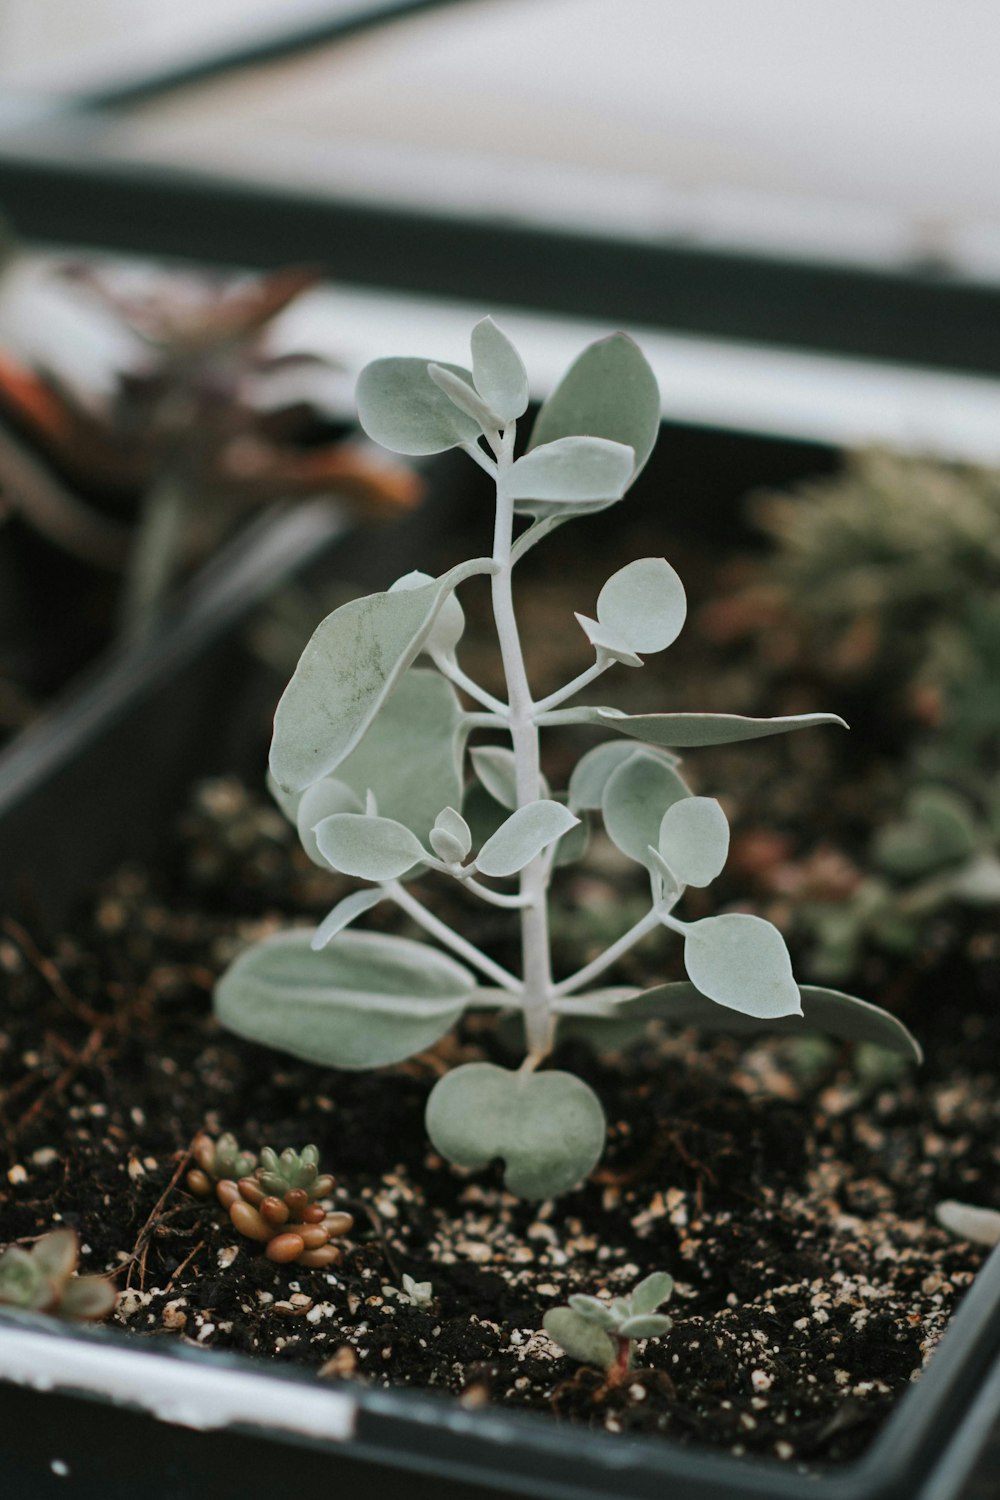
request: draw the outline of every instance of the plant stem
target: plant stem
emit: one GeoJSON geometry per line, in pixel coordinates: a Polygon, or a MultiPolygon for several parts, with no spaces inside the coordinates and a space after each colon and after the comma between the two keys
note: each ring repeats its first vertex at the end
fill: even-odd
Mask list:
{"type": "Polygon", "coordinates": [[[571,994],[605,971],[656,927],[664,919],[660,908],[653,908],[598,957],[553,987],[553,993],[558,996],[571,994]]]}
{"type": "Polygon", "coordinates": [[[524,907],[525,903],[522,894],[509,894],[497,892],[483,885],[473,877],[465,878],[458,876],[464,888],[473,892],[487,903],[500,907],[507,908],[520,909],[524,907]]]}
{"type": "Polygon", "coordinates": [[[438,653],[433,656],[434,664],[443,675],[456,686],[460,688],[492,713],[501,716],[506,716],[507,708],[502,702],[480,686],[462,670],[455,658],[438,653]]]}
{"type": "MultiPolygon", "coordinates": [[[[493,558],[498,568],[491,580],[492,604],[508,697],[508,720],[514,756],[518,807],[537,800],[540,774],[539,739],[513,604],[512,573],[513,502],[506,485],[513,462],[515,424],[511,423],[502,433],[497,451],[497,498],[493,558]]],[[[547,903],[548,863],[540,854],[521,871],[520,892],[525,904],[521,914],[523,1001],[527,1047],[529,1055],[543,1057],[551,1050],[554,1029],[551,1008],[551,968],[547,903]]]]}
{"type": "Polygon", "coordinates": [[[515,976],[485,955],[481,951],[429,911],[398,881],[385,883],[384,889],[398,905],[420,925],[443,945],[448,947],[503,988],[515,994],[520,994],[522,986],[515,976]]]}
{"type": "Polygon", "coordinates": [[[536,715],[547,713],[566,700],[574,695],[602,674],[614,663],[612,658],[608,658],[603,661],[598,661],[564,686],[535,704],[536,715]]]}

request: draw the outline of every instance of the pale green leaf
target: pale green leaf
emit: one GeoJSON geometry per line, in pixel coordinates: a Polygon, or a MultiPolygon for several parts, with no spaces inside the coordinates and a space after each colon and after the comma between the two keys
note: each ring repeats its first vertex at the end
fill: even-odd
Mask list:
{"type": "Polygon", "coordinates": [[[513,810],[517,807],[516,760],[511,749],[499,746],[476,746],[469,752],[473,768],[479,780],[495,801],[508,810],[513,810]]]}
{"type": "Polygon", "coordinates": [[[322,949],[357,918],[386,898],[386,894],[382,889],[367,887],[353,892],[338,902],[316,928],[311,940],[311,948],[315,951],[322,949]]]}
{"type": "MultiPolygon", "coordinates": [[[[636,746],[621,740],[612,740],[600,744],[584,754],[576,764],[570,778],[568,792],[568,805],[574,810],[601,810],[604,790],[608,779],[615,769],[636,752],[636,746]]],[[[669,764],[676,764],[676,758],[664,751],[648,746],[648,753],[658,756],[669,764]]]]}
{"type": "Polygon", "coordinates": [[[342,873],[362,879],[381,882],[397,879],[428,858],[426,852],[415,835],[404,825],[394,820],[382,817],[348,813],[332,815],[316,825],[315,836],[320,851],[331,866],[342,873]]]}
{"type": "Polygon", "coordinates": [[[70,1276],[76,1267],[79,1256],[79,1241],[75,1231],[69,1228],[52,1230],[36,1241],[32,1253],[32,1259],[37,1270],[54,1281],[61,1281],[70,1276]]]}
{"type": "Polygon", "coordinates": [[[672,1319],[666,1315],[644,1314],[626,1318],[618,1325],[617,1332],[619,1336],[633,1340],[640,1339],[658,1338],[672,1327],[672,1319]]]}
{"type": "Polygon", "coordinates": [[[495,430],[498,424],[495,416],[476,390],[464,379],[446,367],[435,363],[431,363],[426,367],[429,377],[457,408],[476,423],[477,433],[495,430]]]}
{"type": "Polygon", "coordinates": [[[556,1000],[555,1010],[566,1016],[574,1033],[588,1031],[599,1039],[606,1024],[614,1028],[628,1019],[645,1022],[656,1018],[675,1026],[738,1035],[765,1033],[778,1036],[804,1036],[818,1032],[843,1041],[872,1043],[918,1063],[923,1060],[920,1046],[904,1025],[889,1012],[856,997],[827,988],[807,985],[798,986],[802,1013],[762,1019],[722,1007],[703,994],[690,982],[676,981],[641,992],[605,990],[556,1000]],[[588,1027],[588,1013],[594,1024],[588,1027]]]}
{"type": "Polygon", "coordinates": [[[608,1334],[596,1324],[570,1307],[558,1307],[547,1310],[543,1318],[543,1328],[548,1335],[568,1357],[582,1364],[599,1369],[608,1369],[615,1364],[616,1348],[608,1334]]]}
{"type": "MultiPolygon", "coordinates": [[[[590,822],[586,814],[578,814],[579,821],[559,839],[553,861],[557,868],[577,863],[583,859],[589,846],[591,834],[590,822]]],[[[566,795],[559,793],[555,799],[566,805],[566,795]]]]}
{"type": "MultiPolygon", "coordinates": [[[[465,628],[465,618],[463,609],[455,593],[450,593],[437,615],[422,647],[423,652],[430,656],[441,655],[447,657],[452,656],[465,628]]],[[[414,570],[395,581],[390,587],[389,593],[423,587],[434,582],[433,577],[418,570],[414,570]]]]}
{"type": "Polygon", "coordinates": [[[666,810],[691,794],[675,768],[645,748],[636,747],[631,754],[612,771],[605,784],[602,797],[602,812],[608,836],[625,855],[641,864],[649,865],[649,847],[658,845],[660,827],[666,810]]]}
{"type": "Polygon", "coordinates": [[[743,913],[728,913],[686,925],[684,933],[684,963],[689,977],[698,990],[719,1004],[760,1019],[802,1013],[799,990],[793,976],[790,958],[782,935],[774,925],[756,916],[743,913]]]}
{"type": "Polygon", "coordinates": [[[332,772],[354,749],[423,646],[440,611],[456,585],[464,579],[494,567],[488,560],[477,560],[452,569],[432,583],[416,589],[374,594],[348,603],[326,618],[313,634],[278,705],[269,764],[277,784],[287,792],[299,791],[332,772]]]}
{"type": "Polygon", "coordinates": [[[698,887],[705,887],[718,876],[726,863],[729,847],[729,825],[721,806],[716,799],[699,796],[691,796],[672,805],[663,816],[659,831],[658,849],[671,871],[682,884],[698,887]]]}
{"type": "Polygon", "coordinates": [[[685,620],[687,607],[685,592],[679,576],[665,559],[650,557],[634,561],[616,572],[606,583],[598,596],[597,620],[633,651],[640,653],[658,652],[671,645],[680,633],[685,620]]]}
{"type": "Polygon", "coordinates": [[[674,1287],[674,1278],[667,1272],[654,1272],[639,1283],[631,1294],[630,1302],[633,1313],[637,1315],[655,1312],[661,1305],[671,1297],[674,1287]]]}
{"type": "Polygon", "coordinates": [[[635,475],[643,468],[657,440],[661,415],[660,394],[654,373],[638,346],[626,335],[618,333],[589,345],[580,355],[559,384],[542,405],[532,431],[529,447],[533,449],[565,436],[584,434],[601,437],[632,447],[635,455],[635,475]]]}
{"type": "MultiPolygon", "coordinates": [[[[479,423],[457,408],[428,375],[428,360],[417,358],[387,358],[374,361],[361,370],[356,392],[359,421],[366,434],[376,442],[393,451],[410,455],[433,454],[479,438],[479,423]]],[[[443,368],[464,379],[469,380],[469,372],[453,364],[442,364],[443,368]]]]}
{"type": "Polygon", "coordinates": [[[577,708],[559,709],[540,715],[538,721],[543,726],[578,724],[592,724],[664,747],[686,748],[746,741],[824,724],[834,724],[846,728],[844,721],[834,714],[815,713],[760,719],[725,714],[697,713],[671,713],[648,715],[628,715],[614,708],[582,706],[577,708]]]}
{"type": "Polygon", "coordinates": [[[618,633],[606,626],[576,611],[575,617],[592,645],[600,657],[602,653],[613,658],[621,664],[635,668],[643,665],[642,660],[618,633]]]}
{"type": "Polygon", "coordinates": [[[600,438],[579,436],[563,438],[527,453],[513,464],[507,486],[509,495],[515,500],[530,500],[590,502],[618,499],[624,493],[633,472],[634,454],[632,449],[600,438]]]}
{"type": "Polygon", "coordinates": [[[447,835],[453,840],[460,850],[459,858],[464,859],[472,848],[472,835],[466,820],[450,804],[441,810],[435,821],[435,829],[447,835]]]}
{"type": "Polygon", "coordinates": [[[597,1298],[583,1294],[574,1294],[568,1298],[568,1304],[570,1308],[592,1323],[607,1330],[613,1327],[615,1323],[615,1318],[609,1306],[597,1298]]]}
{"type": "Polygon", "coordinates": [[[471,337],[471,347],[474,384],[490,410],[498,416],[503,424],[518,419],[527,408],[529,396],[528,377],[523,361],[513,344],[489,316],[474,325],[471,337]]]}
{"type": "Polygon", "coordinates": [[[954,1200],[945,1200],[936,1205],[935,1216],[942,1226],[957,1237],[970,1242],[992,1248],[1000,1244],[1000,1212],[994,1209],[971,1205],[954,1200]]]}
{"type": "Polygon", "coordinates": [[[396,1063],[431,1046],[452,1026],[477,988],[473,975],[449,957],[423,943],[368,932],[344,932],[320,953],[312,950],[309,930],[294,930],[271,937],[244,952],[229,968],[216,986],[214,1006],[221,1023],[236,1034],[321,1066],[360,1070],[396,1063]]]}
{"type": "Polygon", "coordinates": [[[455,689],[436,670],[411,667],[378,713],[357,747],[337,767],[336,776],[361,796],[372,789],[381,813],[407,825],[420,839],[426,839],[441,808],[461,800],[462,782],[461,752],[464,717],[455,689]]]}
{"type": "Polygon", "coordinates": [[[556,1071],[515,1073],[488,1063],[471,1063],[453,1070],[437,1082],[429,1097],[426,1114],[427,1132],[436,1150],[455,1165],[479,1170],[498,1157],[505,1162],[504,1182],[510,1191],[521,1198],[538,1199],[565,1193],[582,1181],[599,1159],[606,1135],[602,1107],[591,1089],[574,1075],[556,1071]]]}
{"type": "Polygon", "coordinates": [[[118,1294],[114,1285],[103,1276],[87,1275],[72,1278],[63,1290],[56,1310],[61,1317],[79,1320],[99,1321],[108,1316],[116,1305],[118,1294]]]}
{"type": "Polygon", "coordinates": [[[579,820],[568,808],[552,800],[540,799],[516,809],[482,847],[475,861],[476,867],[485,875],[492,877],[510,876],[520,871],[545,848],[577,824],[579,820]]]}
{"type": "Polygon", "coordinates": [[[314,830],[321,821],[337,813],[360,812],[363,805],[358,794],[337,777],[326,777],[307,788],[297,798],[298,804],[295,817],[296,826],[302,846],[311,861],[325,870],[329,870],[329,863],[322,854],[317,843],[314,830]]]}

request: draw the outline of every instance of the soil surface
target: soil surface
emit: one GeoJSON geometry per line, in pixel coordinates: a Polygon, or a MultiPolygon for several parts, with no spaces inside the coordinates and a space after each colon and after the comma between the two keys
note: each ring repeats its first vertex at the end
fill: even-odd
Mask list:
{"type": "MultiPolygon", "coordinates": [[[[933,1206],[947,1196],[998,1206],[1000,974],[995,913],[942,912],[904,961],[865,951],[853,989],[901,1014],[929,1053],[923,1069],[901,1071],[807,1042],[707,1041],[655,1025],[628,1051],[600,1057],[568,1040],[552,1061],[579,1073],[600,1095],[610,1124],[607,1152],[587,1184],[555,1203],[523,1204],[501,1190],[499,1170],[462,1175],[430,1151],[421,1119],[430,1087],[447,1066],[485,1057],[516,1066],[520,1043],[493,1020],[474,1019],[428,1054],[375,1074],[333,1074],[226,1035],[211,1018],[211,986],[224,965],[249,941],[291,923],[315,922],[350,885],[309,865],[284,819],[262,796],[231,780],[198,787],[158,868],[124,867],[108,879],[72,932],[44,945],[11,918],[0,932],[5,1021],[0,1036],[0,1136],[4,1143],[0,1243],[28,1242],[57,1223],[80,1229],[85,1270],[113,1269],[122,1292],[116,1320],[138,1337],[173,1338],[307,1367],[324,1377],[449,1391],[470,1408],[488,1404],[552,1411],[557,1419],[810,1464],[852,1460],[867,1448],[901,1392],[919,1375],[985,1254],[936,1227],[933,1206]],[[356,1215],[342,1263],[327,1271],[274,1265],[184,1185],[185,1158],[195,1134],[233,1129],[246,1149],[317,1144],[337,1183],[333,1201],[356,1215]],[[543,1314],[575,1292],[620,1294],[655,1269],[674,1274],[673,1329],[638,1350],[634,1375],[618,1387],[564,1358],[541,1330],[543,1314]],[[401,1292],[403,1275],[433,1284],[430,1305],[416,1306],[401,1292]]],[[[761,835],[778,835],[801,857],[833,837],[854,853],[892,786],[889,762],[842,749],[829,730],[690,755],[685,768],[698,791],[723,797],[737,833],[731,871],[707,893],[688,893],[687,918],[740,906],[761,835]]],[[[781,713],[818,707],[798,680],[782,700],[760,703],[735,658],[709,669],[697,621],[655,674],[633,673],[631,705],[781,713]]],[[[640,895],[611,845],[597,839],[590,864],[564,877],[553,943],[557,967],[577,966],[633,921],[640,895]]],[[[593,599],[556,583],[524,609],[530,656],[564,630],[570,608],[592,612],[593,599]]],[[[680,976],[679,955],[665,932],[619,967],[624,983],[680,976]]],[[[493,912],[477,936],[499,958],[512,957],[509,913],[493,912]]],[[[579,643],[571,637],[566,660],[546,650],[539,692],[580,669],[579,643]]],[[[548,767],[556,786],[586,741],[557,746],[548,767]]],[[[463,896],[440,892],[439,910],[456,914],[463,896]]],[[[369,925],[409,929],[377,907],[369,925]]],[[[591,701],[623,702],[610,688],[591,701]]]]}

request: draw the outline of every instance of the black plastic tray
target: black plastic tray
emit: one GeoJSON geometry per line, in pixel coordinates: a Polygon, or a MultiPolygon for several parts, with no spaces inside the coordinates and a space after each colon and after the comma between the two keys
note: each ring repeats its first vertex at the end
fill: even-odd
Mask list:
{"type": "MultiPolygon", "coordinates": [[[[306,1375],[278,1373],[244,1359],[134,1340],[113,1331],[67,1331],[14,1313],[0,1314],[0,1427],[4,1500],[47,1500],[48,1495],[94,1500],[232,1500],[307,1488],[390,1500],[674,1500],[898,1500],[979,1500],[997,1492],[996,1443],[1000,1422],[1000,1251],[981,1271],[920,1382],[906,1395],[863,1461],[808,1477],[773,1461],[741,1460],[652,1440],[586,1433],[529,1415],[467,1410],[443,1397],[323,1384],[306,1375]]],[[[258,600],[297,567],[304,568],[336,537],[337,521],[313,508],[258,528],[201,583],[186,612],[143,651],[126,653],[0,764],[0,908],[19,903],[55,922],[115,860],[153,851],[192,778],[221,768],[242,769],[261,744],[261,712],[277,686],[246,647],[243,624],[258,600]]],[[[346,537],[337,567],[367,577],[413,553],[412,526],[379,538],[346,537]]],[[[770,467],[788,473],[791,450],[763,444],[745,452],[756,480],[770,467]]],[[[417,519],[414,528],[448,524],[445,509],[417,519]]]]}

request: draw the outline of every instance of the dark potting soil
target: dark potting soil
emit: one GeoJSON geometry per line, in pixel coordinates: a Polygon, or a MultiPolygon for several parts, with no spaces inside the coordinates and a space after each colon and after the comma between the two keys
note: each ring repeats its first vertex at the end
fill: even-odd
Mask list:
{"type": "MultiPolygon", "coordinates": [[[[701,1039],[655,1026],[627,1052],[601,1056],[567,1040],[552,1061],[581,1074],[600,1094],[609,1122],[608,1148],[588,1183],[555,1203],[523,1204],[503,1192],[498,1169],[472,1176],[454,1171],[429,1149],[421,1118],[429,1089],[446,1066],[485,1057],[516,1066],[521,1051],[493,1021],[474,1019],[428,1054],[374,1074],[330,1073],[231,1038],[210,1016],[213,980],[242,946],[279,926],[316,921],[349,885],[310,866],[281,815],[257,793],[229,780],[197,789],[168,856],[154,869],[124,868],[108,880],[71,934],[43,941],[9,918],[0,935],[5,1000],[0,1045],[0,1131],[5,1147],[0,1243],[27,1242],[60,1222],[79,1228],[85,1270],[114,1270],[122,1293],[115,1320],[137,1337],[181,1339],[314,1369],[319,1377],[442,1390],[472,1408],[490,1403],[553,1412],[555,1419],[813,1464],[850,1460],[866,1449],[897,1397],[920,1372],[985,1254],[938,1229],[932,1211],[943,1197],[998,1204],[1000,987],[993,915],[936,917],[907,961],[866,954],[856,988],[898,1012],[928,1048],[925,1067],[898,1074],[859,1070],[849,1048],[818,1054],[806,1044],[701,1039]],[[356,1216],[341,1264],[326,1271],[273,1265],[213,1206],[186,1192],[182,1168],[194,1135],[233,1129],[246,1149],[317,1144],[337,1183],[333,1199],[356,1216]],[[541,1331],[544,1312],[575,1292],[619,1294],[661,1268],[675,1275],[671,1332],[639,1349],[634,1375],[618,1388],[565,1359],[541,1331]],[[426,1307],[401,1296],[403,1274],[433,1287],[426,1307]]],[[[837,831],[856,844],[877,816],[889,773],[883,763],[846,759],[825,731],[690,755],[686,767],[700,792],[724,794],[741,849],[762,829],[779,831],[801,850],[837,831]]],[[[589,866],[566,876],[553,947],[559,968],[580,964],[634,920],[628,873],[610,845],[597,840],[589,866]]],[[[800,683],[795,701],[759,705],[737,670],[703,664],[695,629],[669,672],[637,686],[652,704],[780,713],[818,707],[800,683]]],[[[526,633],[556,683],[580,668],[576,641],[564,662],[550,652],[570,607],[589,608],[577,585],[569,606],[557,579],[525,609],[526,633]]],[[[625,983],[679,976],[679,956],[664,932],[620,966],[625,983]]],[[[739,902],[746,894],[738,879],[686,897],[689,918],[739,902]]],[[[478,916],[480,943],[513,962],[508,913],[478,916]]],[[[559,786],[569,762],[558,745],[548,768],[559,786]]],[[[409,930],[378,907],[369,925],[409,930]]],[[[443,890],[435,898],[446,913],[466,898],[443,890]]]]}

